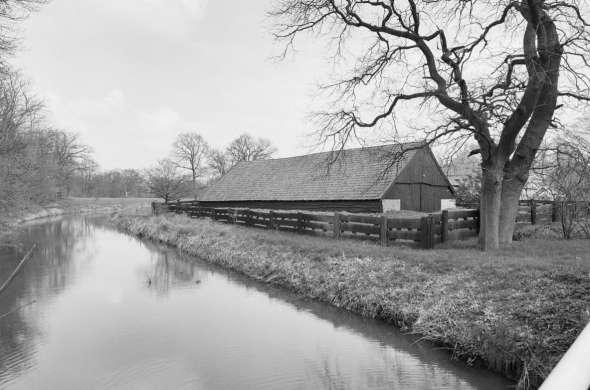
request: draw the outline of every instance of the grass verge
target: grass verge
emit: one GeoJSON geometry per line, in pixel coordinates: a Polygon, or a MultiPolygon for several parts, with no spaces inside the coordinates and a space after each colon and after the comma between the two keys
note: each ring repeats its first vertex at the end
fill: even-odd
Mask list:
{"type": "Polygon", "coordinates": [[[481,252],[464,242],[427,251],[400,247],[383,248],[370,243],[322,238],[249,228],[175,215],[153,217],[119,216],[114,220],[120,228],[135,235],[175,246],[185,252],[267,283],[283,287],[303,296],[332,304],[367,317],[383,320],[447,348],[454,356],[471,364],[482,365],[518,382],[518,388],[525,389],[536,388],[583,329],[590,315],[590,240],[561,241],[533,240],[514,243],[511,247],[488,253],[481,252]]]}

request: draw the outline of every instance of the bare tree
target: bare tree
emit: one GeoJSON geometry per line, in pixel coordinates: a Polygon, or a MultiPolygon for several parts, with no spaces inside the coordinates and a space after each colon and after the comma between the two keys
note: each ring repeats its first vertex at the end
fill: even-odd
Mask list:
{"type": "Polygon", "coordinates": [[[214,171],[215,175],[222,176],[226,173],[229,168],[230,163],[227,154],[220,150],[212,149],[209,154],[208,159],[208,164],[210,168],[214,171]]]}
{"type": "MultiPolygon", "coordinates": [[[[46,136],[40,133],[39,128],[40,124],[39,120],[42,104],[28,93],[27,83],[23,81],[17,73],[11,72],[0,76],[0,200],[0,206],[8,207],[35,197],[39,193],[38,188],[31,188],[34,182],[40,185],[46,183],[39,180],[31,180],[38,170],[39,162],[46,162],[41,166],[44,170],[52,164],[47,164],[49,157],[35,151],[43,152],[46,136]]],[[[48,176],[52,176],[50,172],[48,176]]]]}
{"type": "Polygon", "coordinates": [[[18,39],[15,26],[17,22],[22,21],[28,17],[31,12],[36,10],[42,5],[48,2],[45,0],[0,0],[0,73],[10,73],[10,68],[5,58],[12,54],[16,48],[18,39]]]}
{"type": "Polygon", "coordinates": [[[590,211],[586,202],[590,202],[590,143],[582,137],[571,135],[567,135],[554,141],[552,147],[546,147],[539,154],[535,163],[534,170],[538,186],[537,191],[542,193],[549,194],[555,201],[559,201],[562,231],[565,239],[570,239],[576,227],[589,232],[590,222],[590,211]]]}
{"type": "Polygon", "coordinates": [[[587,1],[507,0],[466,0],[448,1],[404,0],[400,1],[322,0],[276,0],[276,7],[270,14],[276,22],[275,38],[287,43],[285,54],[303,32],[328,37],[334,49],[334,60],[342,58],[341,65],[354,63],[349,72],[325,86],[336,98],[335,109],[317,113],[321,139],[333,141],[336,148],[342,148],[351,138],[367,136],[365,131],[388,123],[395,125],[396,113],[401,105],[416,108],[418,103],[428,111],[437,125],[429,132],[414,131],[413,137],[433,142],[442,138],[461,145],[467,137],[477,140],[481,157],[482,181],[480,246],[484,249],[493,249],[512,240],[519,197],[538,149],[549,127],[557,123],[554,115],[563,102],[586,101],[589,96],[588,58],[589,54],[588,22],[584,19],[589,7],[587,1]]]}
{"type": "Polygon", "coordinates": [[[229,157],[231,167],[241,161],[251,161],[264,159],[268,159],[275,153],[276,149],[271,145],[270,141],[262,138],[255,139],[255,138],[248,134],[242,134],[227,146],[226,153],[229,157]]]}
{"type": "Polygon", "coordinates": [[[177,138],[173,145],[173,152],[174,160],[180,168],[190,171],[192,180],[193,192],[196,188],[196,184],[197,178],[203,174],[205,160],[209,152],[209,146],[202,136],[196,133],[181,133],[177,138]]]}
{"type": "Polygon", "coordinates": [[[54,155],[60,186],[68,196],[70,192],[73,178],[75,173],[84,166],[84,164],[90,157],[91,150],[90,147],[81,142],[78,135],[76,134],[58,130],[49,130],[48,133],[52,142],[52,148],[54,155]]]}
{"type": "Polygon", "coordinates": [[[178,165],[169,159],[159,160],[156,166],[147,172],[148,180],[148,186],[152,194],[163,199],[167,203],[172,200],[179,199],[187,194],[187,185],[185,177],[178,172],[178,165]]]}

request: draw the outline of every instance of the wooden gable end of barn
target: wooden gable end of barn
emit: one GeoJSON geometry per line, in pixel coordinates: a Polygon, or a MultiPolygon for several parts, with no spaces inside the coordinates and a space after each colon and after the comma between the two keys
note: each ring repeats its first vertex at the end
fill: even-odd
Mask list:
{"type": "Polygon", "coordinates": [[[412,210],[426,212],[432,212],[447,208],[454,207],[454,203],[455,197],[452,186],[437,161],[429,147],[425,147],[416,153],[399,174],[391,186],[383,195],[384,204],[387,204],[388,200],[400,203],[394,207],[404,210],[412,210]]]}

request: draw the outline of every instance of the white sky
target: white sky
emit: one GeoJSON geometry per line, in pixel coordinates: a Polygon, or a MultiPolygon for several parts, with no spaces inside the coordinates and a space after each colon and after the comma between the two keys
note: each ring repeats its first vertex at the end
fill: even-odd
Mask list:
{"type": "Polygon", "coordinates": [[[306,115],[313,110],[313,95],[317,82],[324,78],[329,70],[319,46],[280,63],[270,59],[282,48],[272,40],[265,14],[270,8],[270,0],[224,2],[201,0],[53,0],[21,25],[22,46],[13,62],[30,80],[35,91],[46,100],[50,122],[57,127],[77,133],[94,149],[96,159],[102,168],[144,168],[168,154],[171,144],[179,132],[198,131],[214,146],[221,147],[243,132],[270,139],[279,150],[278,155],[285,156],[309,152],[311,143],[309,135],[312,130],[306,115]]]}

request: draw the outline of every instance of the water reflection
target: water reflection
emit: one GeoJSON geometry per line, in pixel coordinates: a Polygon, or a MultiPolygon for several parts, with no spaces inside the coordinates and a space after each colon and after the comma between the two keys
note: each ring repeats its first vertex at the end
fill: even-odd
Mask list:
{"type": "Polygon", "coordinates": [[[145,281],[147,286],[160,295],[167,295],[171,288],[190,288],[203,282],[207,278],[206,273],[200,272],[198,268],[188,260],[182,261],[179,259],[177,254],[169,251],[164,251],[153,245],[148,244],[146,248],[151,249],[149,262],[144,273],[145,281]]]}
{"type": "Polygon", "coordinates": [[[451,362],[446,354],[400,334],[391,327],[318,303],[301,300],[294,296],[200,262],[184,258],[171,249],[145,243],[112,230],[99,221],[73,218],[28,227],[20,237],[21,251],[37,241],[39,249],[5,296],[0,297],[0,313],[16,310],[0,320],[0,388],[18,389],[47,388],[65,389],[92,388],[291,389],[496,389],[507,387],[505,381],[484,371],[469,369],[451,362]]]}
{"type": "Polygon", "coordinates": [[[9,377],[28,370],[34,365],[35,347],[43,336],[43,331],[36,322],[27,320],[38,315],[38,303],[42,304],[55,294],[59,294],[76,274],[71,261],[79,252],[87,250],[87,243],[92,239],[91,228],[84,220],[68,220],[27,226],[15,240],[18,244],[3,248],[0,254],[0,261],[5,262],[21,258],[34,243],[38,244],[36,251],[19,275],[12,282],[10,286],[0,297],[0,350],[0,385],[9,377]]]}

